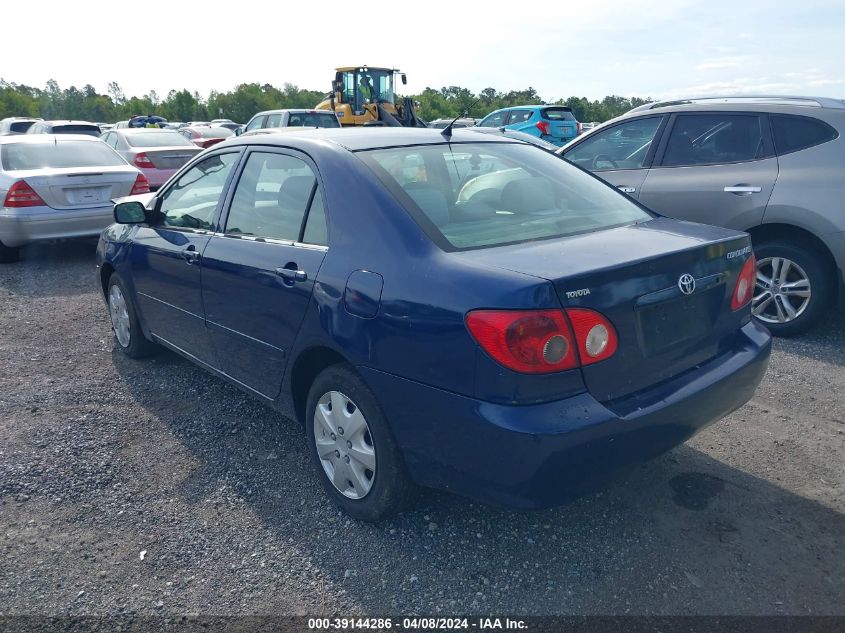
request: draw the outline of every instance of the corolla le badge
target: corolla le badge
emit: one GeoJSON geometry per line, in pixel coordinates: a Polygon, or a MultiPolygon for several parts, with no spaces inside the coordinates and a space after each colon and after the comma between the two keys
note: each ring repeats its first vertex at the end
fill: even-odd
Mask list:
{"type": "Polygon", "coordinates": [[[693,276],[689,274],[684,274],[680,276],[678,282],[678,286],[682,293],[686,295],[692,294],[695,290],[695,280],[693,276]]]}

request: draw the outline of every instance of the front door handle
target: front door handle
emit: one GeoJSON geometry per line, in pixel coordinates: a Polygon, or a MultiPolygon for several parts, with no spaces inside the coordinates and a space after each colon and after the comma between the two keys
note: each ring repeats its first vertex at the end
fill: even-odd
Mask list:
{"type": "Polygon", "coordinates": [[[201,257],[200,253],[196,251],[196,248],[193,244],[189,246],[180,252],[182,256],[188,264],[192,264],[198,261],[201,257]]]}
{"type": "Polygon", "coordinates": [[[740,185],[736,185],[732,186],[725,186],[723,191],[739,195],[746,195],[754,193],[759,193],[763,190],[760,186],[740,185]]]}
{"type": "Polygon", "coordinates": [[[277,268],[275,272],[284,279],[289,282],[303,282],[308,280],[307,273],[303,270],[291,268],[277,268]]]}
{"type": "Polygon", "coordinates": [[[636,188],[635,187],[620,185],[617,188],[621,191],[628,194],[634,193],[636,192],[636,188]]]}

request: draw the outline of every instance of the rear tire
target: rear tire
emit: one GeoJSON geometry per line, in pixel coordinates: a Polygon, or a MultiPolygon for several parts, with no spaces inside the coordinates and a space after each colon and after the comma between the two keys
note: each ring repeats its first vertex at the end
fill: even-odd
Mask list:
{"type": "Polygon", "coordinates": [[[409,506],[416,497],[416,487],[407,474],[401,454],[375,397],[363,380],[348,365],[338,364],[327,368],[316,377],[308,395],[306,410],[306,435],[316,473],[327,493],[338,506],[351,517],[364,521],[379,521],[389,517],[409,506]]]}
{"type": "Polygon", "coordinates": [[[19,247],[10,247],[6,246],[0,242],[0,264],[5,263],[11,263],[19,261],[19,247]]]}
{"type": "Polygon", "coordinates": [[[108,283],[106,296],[112,327],[114,342],[114,346],[126,355],[132,358],[142,358],[148,356],[154,352],[156,348],[155,344],[146,339],[140,327],[134,304],[121,279],[116,273],[112,273],[108,283]]]}
{"type": "Polygon", "coordinates": [[[805,245],[781,241],[763,242],[754,248],[758,271],[751,311],[757,320],[763,324],[776,336],[791,336],[806,332],[814,326],[832,303],[835,292],[834,276],[826,262],[805,245]]]}

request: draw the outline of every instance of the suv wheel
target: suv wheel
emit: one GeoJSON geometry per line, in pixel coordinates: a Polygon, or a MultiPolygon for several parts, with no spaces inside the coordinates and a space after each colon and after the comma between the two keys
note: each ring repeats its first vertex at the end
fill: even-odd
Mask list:
{"type": "Polygon", "coordinates": [[[348,365],[335,365],[326,369],[317,376],[309,392],[306,413],[306,432],[315,469],[325,490],[338,506],[352,517],[366,521],[378,521],[393,515],[407,506],[414,496],[415,487],[407,475],[401,455],[382,412],[374,396],[362,379],[348,365]]]}
{"type": "Polygon", "coordinates": [[[757,275],[752,307],[753,316],[767,326],[775,336],[788,336],[802,333],[813,327],[831,303],[833,292],[832,276],[824,264],[804,246],[780,241],[765,242],[754,249],[757,262],[757,275]]]}

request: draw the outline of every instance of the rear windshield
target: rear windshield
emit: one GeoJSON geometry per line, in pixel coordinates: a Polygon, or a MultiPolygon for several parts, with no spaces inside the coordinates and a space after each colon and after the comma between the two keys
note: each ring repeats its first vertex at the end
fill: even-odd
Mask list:
{"type": "Polygon", "coordinates": [[[19,133],[25,133],[34,123],[34,121],[21,121],[11,123],[9,128],[10,132],[19,133]]]}
{"type": "Polygon", "coordinates": [[[99,136],[101,132],[98,126],[90,125],[57,125],[59,126],[52,126],[51,133],[60,134],[86,134],[95,136],[99,136]]]}
{"type": "Polygon", "coordinates": [[[301,126],[311,127],[334,128],[341,127],[336,115],[332,113],[327,113],[323,114],[317,113],[291,113],[289,117],[288,126],[292,126],[296,127],[301,126]]]}
{"type": "Polygon", "coordinates": [[[234,135],[234,132],[225,128],[219,127],[198,127],[194,128],[202,138],[225,138],[234,135]]]}
{"type": "Polygon", "coordinates": [[[127,164],[116,152],[103,142],[69,141],[59,141],[54,143],[13,143],[0,145],[0,161],[4,170],[9,171],[49,168],[99,167],[123,166],[127,164]]]}
{"type": "Polygon", "coordinates": [[[176,146],[189,146],[194,147],[193,143],[180,134],[175,132],[149,132],[134,134],[126,134],[125,137],[129,145],[133,147],[153,147],[176,146]]]}
{"type": "Polygon", "coordinates": [[[402,204],[432,239],[444,250],[461,250],[560,237],[649,220],[651,216],[614,189],[556,156],[532,146],[513,143],[470,143],[421,146],[373,150],[358,154],[402,204]]]}
{"type": "Polygon", "coordinates": [[[559,120],[576,121],[575,117],[569,109],[561,108],[547,108],[542,112],[542,116],[546,119],[551,120],[559,120]]]}

